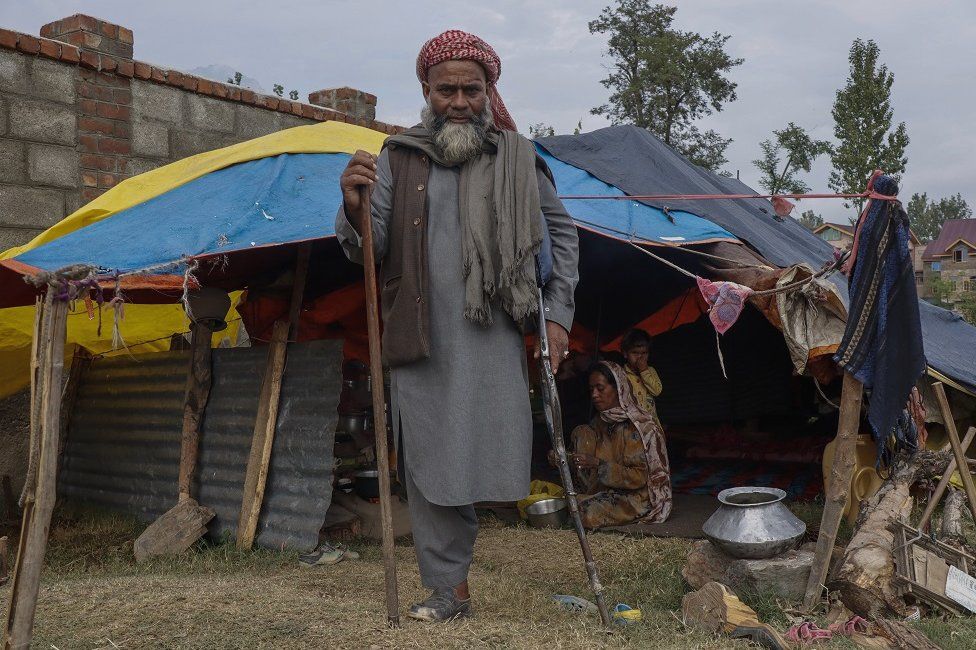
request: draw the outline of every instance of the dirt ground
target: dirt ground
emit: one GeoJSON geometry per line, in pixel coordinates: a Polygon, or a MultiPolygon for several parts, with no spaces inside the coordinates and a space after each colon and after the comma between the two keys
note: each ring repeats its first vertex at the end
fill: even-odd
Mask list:
{"type": "MultiPolygon", "coordinates": [[[[505,525],[491,518],[483,519],[471,574],[475,616],[455,624],[429,625],[404,619],[400,630],[386,629],[383,599],[383,573],[379,547],[371,543],[353,544],[363,558],[329,567],[299,567],[295,553],[263,551],[239,554],[232,544],[201,544],[181,556],[137,566],[131,558],[132,541],[143,528],[130,520],[98,513],[74,511],[57,513],[36,618],[35,648],[435,648],[745,648],[749,645],[689,630],[680,623],[680,599],[688,588],[679,573],[690,542],[677,539],[631,538],[613,534],[594,534],[591,539],[611,606],[621,601],[643,610],[645,620],[607,635],[600,627],[598,617],[566,613],[549,599],[555,593],[589,596],[575,535],[570,531],[542,531],[505,525]]],[[[976,647],[976,623],[969,619],[923,622],[922,629],[945,648],[976,647]]],[[[423,596],[411,547],[406,543],[397,546],[401,608],[423,596]]],[[[743,596],[765,620],[784,630],[788,623],[781,609],[792,604],[743,596]]],[[[0,601],[6,604],[10,585],[0,587],[0,601]]],[[[854,647],[843,641],[823,647],[854,647]]]]}

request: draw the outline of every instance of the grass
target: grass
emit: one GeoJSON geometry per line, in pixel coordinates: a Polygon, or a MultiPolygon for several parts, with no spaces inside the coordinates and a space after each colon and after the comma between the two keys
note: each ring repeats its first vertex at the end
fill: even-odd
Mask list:
{"type": "MultiPolygon", "coordinates": [[[[187,554],[136,565],[131,557],[131,544],[144,527],[128,518],[89,511],[59,512],[52,533],[37,611],[34,648],[308,648],[603,648],[650,647],[691,649],[751,647],[746,643],[686,629],[680,622],[680,598],[689,589],[679,574],[690,543],[686,540],[625,537],[613,534],[592,534],[591,541],[610,605],[623,602],[643,610],[644,621],[607,635],[600,627],[598,617],[576,615],[563,611],[549,599],[555,593],[590,596],[577,541],[572,531],[546,531],[506,526],[491,518],[483,519],[471,573],[475,616],[449,625],[427,625],[404,619],[399,630],[386,629],[383,596],[383,572],[379,545],[366,542],[353,544],[362,559],[329,567],[299,567],[296,553],[263,551],[239,553],[232,544],[199,543],[187,554]]],[[[919,627],[946,648],[976,647],[976,626],[971,619],[926,620],[919,627]]],[[[423,595],[411,546],[397,544],[401,610],[423,595]]],[[[783,610],[797,605],[759,596],[742,594],[764,620],[783,630],[790,624],[783,610]]],[[[8,586],[0,588],[4,603],[10,590],[8,586]]],[[[815,509],[800,516],[816,520],[815,509]]],[[[824,647],[854,647],[836,642],[824,647]]]]}

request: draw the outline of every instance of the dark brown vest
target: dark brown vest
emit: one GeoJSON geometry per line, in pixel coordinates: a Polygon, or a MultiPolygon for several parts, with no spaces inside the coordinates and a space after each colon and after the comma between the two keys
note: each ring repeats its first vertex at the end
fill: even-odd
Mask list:
{"type": "Polygon", "coordinates": [[[426,198],[430,163],[427,156],[416,149],[391,144],[387,147],[393,180],[392,214],[388,232],[387,253],[382,262],[380,277],[382,284],[381,298],[383,323],[382,352],[384,365],[392,368],[430,357],[429,316],[426,298],[428,286],[427,231],[428,210],[426,198]]]}

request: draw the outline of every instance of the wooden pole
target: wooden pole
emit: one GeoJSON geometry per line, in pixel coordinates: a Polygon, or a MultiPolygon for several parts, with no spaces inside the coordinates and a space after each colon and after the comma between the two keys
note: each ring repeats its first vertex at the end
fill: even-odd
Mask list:
{"type": "Polygon", "coordinates": [[[33,500],[25,505],[19,545],[3,639],[4,649],[28,649],[32,640],[33,626],[42,568],[56,496],[56,488],[60,424],[61,388],[68,302],[54,299],[55,290],[49,287],[46,293],[41,321],[41,337],[36,346],[36,354],[41,361],[38,365],[36,393],[38,401],[40,444],[33,500]]]}
{"type": "Polygon", "coordinates": [[[943,417],[945,426],[956,462],[956,466],[959,470],[970,510],[976,522],[976,488],[963,450],[959,439],[957,430],[942,382],[934,382],[933,388],[937,397],[943,417]]]}
{"type": "Polygon", "coordinates": [[[190,499],[192,495],[193,480],[199,456],[199,442],[204,413],[212,385],[212,332],[205,324],[194,322],[191,328],[190,350],[185,390],[178,486],[178,501],[182,502],[190,499]]]}
{"type": "Polygon", "coordinates": [[[387,419],[381,351],[380,326],[376,277],[376,262],[373,242],[372,223],[369,188],[364,186],[359,189],[363,214],[362,227],[367,318],[373,410],[373,415],[382,527],[382,545],[385,579],[388,625],[393,628],[399,627],[399,610],[392,514],[389,457],[387,439],[387,419]]]}
{"type": "Polygon", "coordinates": [[[285,363],[289,325],[286,321],[280,320],[275,322],[271,341],[269,346],[266,367],[261,389],[251,448],[246,470],[241,509],[237,531],[237,549],[248,550],[252,548],[260,515],[273,445],[285,363]]]}
{"type": "MultiPolygon", "coordinates": [[[[955,457],[952,458],[933,494],[929,500],[918,524],[917,529],[924,532],[935,509],[945,493],[951,479],[952,474],[957,468],[955,457]]],[[[970,427],[962,443],[962,448],[964,453],[967,451],[976,435],[976,427],[970,427]]]]}
{"type": "Polygon", "coordinates": [[[829,567],[832,553],[853,477],[857,436],[859,431],[863,386],[854,376],[844,371],[839,418],[834,457],[830,473],[830,480],[826,490],[826,497],[814,559],[804,596],[803,607],[806,611],[812,610],[821,598],[829,567]]]}
{"type": "Polygon", "coordinates": [[[293,341],[297,338],[300,316],[307,280],[311,251],[311,243],[302,243],[298,250],[293,277],[292,292],[290,302],[288,320],[290,327],[290,337],[293,341]]]}
{"type": "Polygon", "coordinates": [[[92,356],[87,349],[77,345],[73,355],[67,381],[62,394],[61,417],[59,436],[59,458],[63,453],[72,416],[82,377],[86,369],[90,367],[92,360],[92,356]]]}
{"type": "Polygon", "coordinates": [[[259,399],[259,403],[245,477],[237,534],[237,548],[244,550],[252,549],[263,502],[275,434],[289,335],[297,336],[298,327],[310,260],[311,244],[306,243],[299,246],[294,269],[292,290],[287,321],[280,320],[275,322],[259,399]]]}

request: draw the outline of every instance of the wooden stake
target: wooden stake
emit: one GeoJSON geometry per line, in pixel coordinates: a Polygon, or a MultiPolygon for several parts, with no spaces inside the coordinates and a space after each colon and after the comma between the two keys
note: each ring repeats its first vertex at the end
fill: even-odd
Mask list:
{"type": "Polygon", "coordinates": [[[84,347],[77,346],[73,355],[67,381],[62,394],[61,417],[59,436],[59,459],[63,453],[76,399],[83,374],[91,366],[92,356],[84,347]]]}
{"type": "Polygon", "coordinates": [[[859,431],[863,386],[854,376],[844,371],[839,419],[834,458],[830,473],[830,480],[826,490],[826,497],[814,559],[804,597],[803,608],[808,611],[812,610],[821,597],[838,531],[853,477],[857,436],[859,431]]]}
{"type": "Polygon", "coordinates": [[[40,444],[35,485],[32,494],[33,498],[25,504],[22,526],[4,633],[4,649],[28,649],[32,640],[33,626],[42,568],[56,496],[59,433],[60,429],[61,385],[66,328],[67,302],[54,299],[55,290],[49,287],[45,298],[40,328],[41,336],[35,347],[35,355],[38,359],[35,389],[37,411],[40,415],[38,426],[40,444]]]}
{"type": "Polygon", "coordinates": [[[311,254],[311,243],[304,243],[299,246],[296,260],[288,320],[290,327],[290,337],[293,341],[297,339],[301,308],[303,301],[311,254]]]}
{"type": "Polygon", "coordinates": [[[970,510],[976,522],[976,488],[963,450],[959,439],[958,434],[942,382],[935,382],[932,386],[937,397],[943,417],[945,426],[956,462],[956,466],[959,470],[970,510]]]}
{"type": "MultiPolygon", "coordinates": [[[[920,530],[925,531],[927,525],[935,509],[945,493],[951,479],[952,474],[957,468],[955,457],[953,457],[946,469],[940,481],[928,502],[917,527],[920,530]]],[[[976,427],[970,427],[962,443],[962,448],[964,453],[967,451],[976,435],[976,427]]]]}
{"type": "Polygon", "coordinates": [[[193,482],[199,454],[199,442],[203,419],[212,384],[212,332],[206,325],[194,322],[191,329],[190,351],[185,389],[181,439],[181,449],[178,484],[179,502],[191,499],[193,482]]]}
{"type": "Polygon", "coordinates": [[[237,548],[244,550],[252,548],[262,504],[275,433],[282,381],[285,364],[289,324],[285,321],[275,321],[259,401],[251,448],[247,466],[243,491],[242,505],[237,530],[237,548]]]}
{"type": "Polygon", "coordinates": [[[382,545],[384,565],[388,625],[393,628],[399,627],[398,595],[392,515],[389,457],[387,439],[387,419],[381,351],[380,326],[376,278],[376,262],[373,242],[372,223],[369,187],[361,186],[360,193],[362,210],[364,215],[362,228],[367,318],[373,410],[373,415],[382,528],[382,545]]]}

